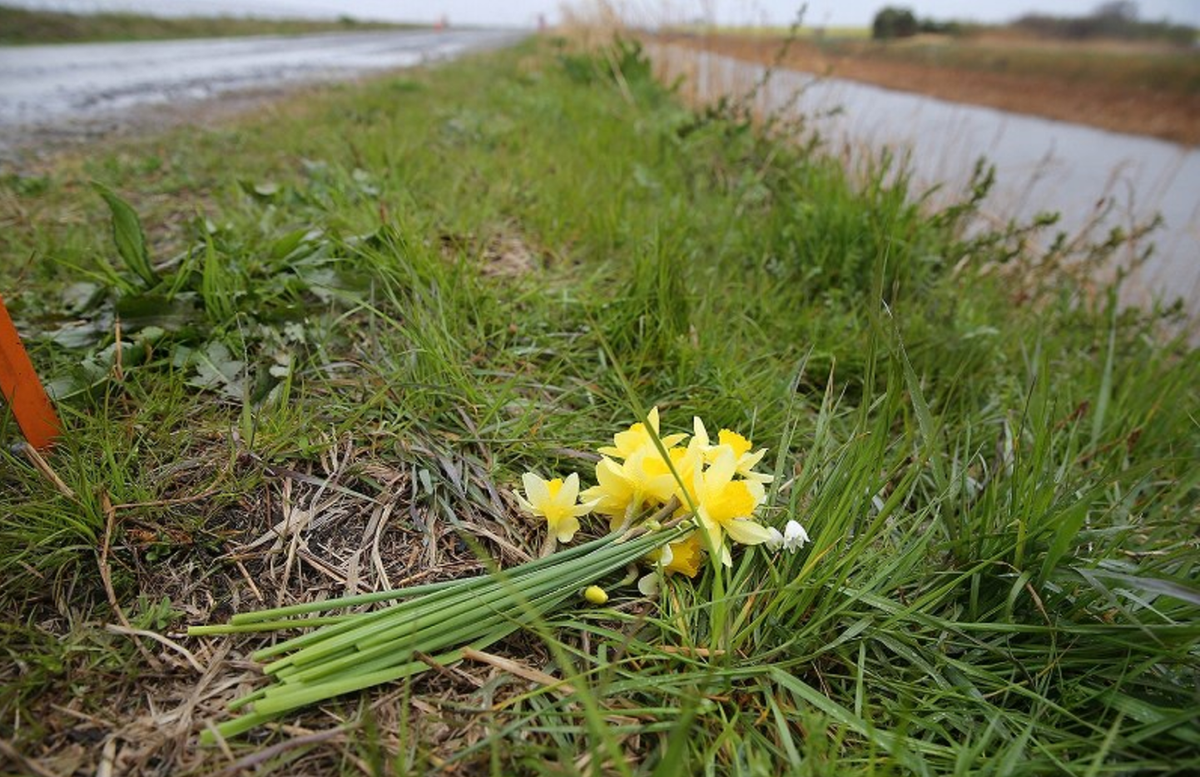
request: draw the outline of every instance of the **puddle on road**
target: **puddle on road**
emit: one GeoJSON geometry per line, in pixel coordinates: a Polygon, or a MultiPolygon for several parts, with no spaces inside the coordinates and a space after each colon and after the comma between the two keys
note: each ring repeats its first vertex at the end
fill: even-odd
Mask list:
{"type": "MultiPolygon", "coordinates": [[[[1028,222],[1041,212],[1057,212],[1062,217],[1055,229],[1075,235],[1083,231],[1100,240],[1115,225],[1129,232],[1131,225],[1146,223],[1161,213],[1164,225],[1149,235],[1156,250],[1140,271],[1122,286],[1123,302],[1130,304],[1181,297],[1193,318],[1200,314],[1200,150],[1171,143],[935,99],[843,80],[817,78],[807,73],[777,70],[757,97],[756,107],[769,114],[806,115],[832,148],[859,149],[860,158],[886,148],[907,151],[916,184],[923,189],[940,183],[945,196],[964,191],[980,156],[996,166],[997,183],[984,206],[988,216],[1001,222],[1028,222]],[[1106,211],[1097,205],[1103,201],[1112,206],[1106,211]]],[[[722,94],[744,95],[763,77],[763,66],[677,47],[652,46],[649,51],[669,79],[683,76],[700,99],[711,99],[722,94]]],[[[1135,246],[1117,260],[1128,262],[1142,246],[1135,246]]]]}

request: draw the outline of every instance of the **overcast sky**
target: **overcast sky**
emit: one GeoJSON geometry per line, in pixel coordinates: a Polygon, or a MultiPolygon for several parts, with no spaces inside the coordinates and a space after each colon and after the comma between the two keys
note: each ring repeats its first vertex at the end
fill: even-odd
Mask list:
{"type": "MultiPolygon", "coordinates": [[[[431,22],[444,16],[452,23],[474,23],[534,26],[540,14],[552,22],[558,17],[559,0],[324,0],[15,0],[15,4],[72,10],[121,9],[169,13],[213,13],[335,16],[344,14],[361,18],[431,22]]],[[[810,0],[804,20],[808,25],[867,26],[877,9],[887,4],[912,8],[919,17],[1003,22],[1030,11],[1059,15],[1081,15],[1089,13],[1102,0],[810,0]]],[[[786,0],[614,0],[613,4],[655,20],[681,20],[700,17],[713,18],[724,24],[788,24],[803,3],[786,0]]],[[[1140,17],[1149,20],[1167,19],[1200,27],[1200,0],[1139,0],[1140,17]]],[[[587,6],[586,0],[575,0],[571,5],[587,6]]]]}

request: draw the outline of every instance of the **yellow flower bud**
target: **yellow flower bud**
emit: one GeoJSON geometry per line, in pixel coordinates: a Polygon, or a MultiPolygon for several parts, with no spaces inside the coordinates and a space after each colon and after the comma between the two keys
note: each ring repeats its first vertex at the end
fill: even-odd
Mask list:
{"type": "Polygon", "coordinates": [[[591,603],[597,605],[603,605],[608,601],[609,597],[605,590],[598,586],[592,585],[585,589],[583,593],[584,597],[591,603]]]}

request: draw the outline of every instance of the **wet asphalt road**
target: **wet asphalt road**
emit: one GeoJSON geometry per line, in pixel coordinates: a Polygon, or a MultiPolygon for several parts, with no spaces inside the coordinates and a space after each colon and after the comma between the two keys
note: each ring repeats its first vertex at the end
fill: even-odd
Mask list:
{"type": "Polygon", "coordinates": [[[182,104],[247,90],[275,88],[284,85],[346,78],[369,72],[410,66],[513,43],[525,35],[513,30],[424,30],[146,42],[0,47],[0,147],[36,146],[41,138],[59,136],[92,123],[119,121],[134,108],[182,104]]]}

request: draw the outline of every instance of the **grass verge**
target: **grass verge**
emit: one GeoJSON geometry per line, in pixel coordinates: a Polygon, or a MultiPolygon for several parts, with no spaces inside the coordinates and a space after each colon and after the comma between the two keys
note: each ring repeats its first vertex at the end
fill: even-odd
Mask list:
{"type": "Polygon", "coordinates": [[[0,195],[6,300],[59,394],[68,433],[42,469],[9,448],[16,430],[2,423],[0,732],[13,768],[184,774],[251,768],[275,774],[432,772],[680,774],[1179,773],[1200,769],[1197,549],[1200,362],[1186,344],[1155,339],[1163,312],[1124,311],[1073,282],[1067,257],[1029,255],[1023,226],[989,234],[964,230],[986,189],[986,176],[953,207],[932,213],[887,159],[858,187],[813,143],[783,143],[735,107],[684,109],[629,46],[578,54],[544,43],[342,88],[216,130],[190,130],[86,152],[4,178],[0,195]],[[508,566],[536,554],[540,530],[517,513],[511,491],[523,470],[591,476],[592,450],[651,404],[662,409],[665,431],[687,431],[692,415],[750,433],[776,457],[770,524],[801,520],[814,540],[802,554],[739,553],[730,572],[671,579],[656,603],[614,577],[607,606],[579,605],[489,648],[492,658],[436,667],[395,687],[347,696],[214,748],[198,745],[198,732],[262,681],[248,654],[267,645],[259,635],[182,639],[182,628],[252,609],[461,577],[483,569],[477,549],[508,566]],[[149,261],[114,246],[108,207],[90,182],[99,180],[139,214],[149,261]]]}

